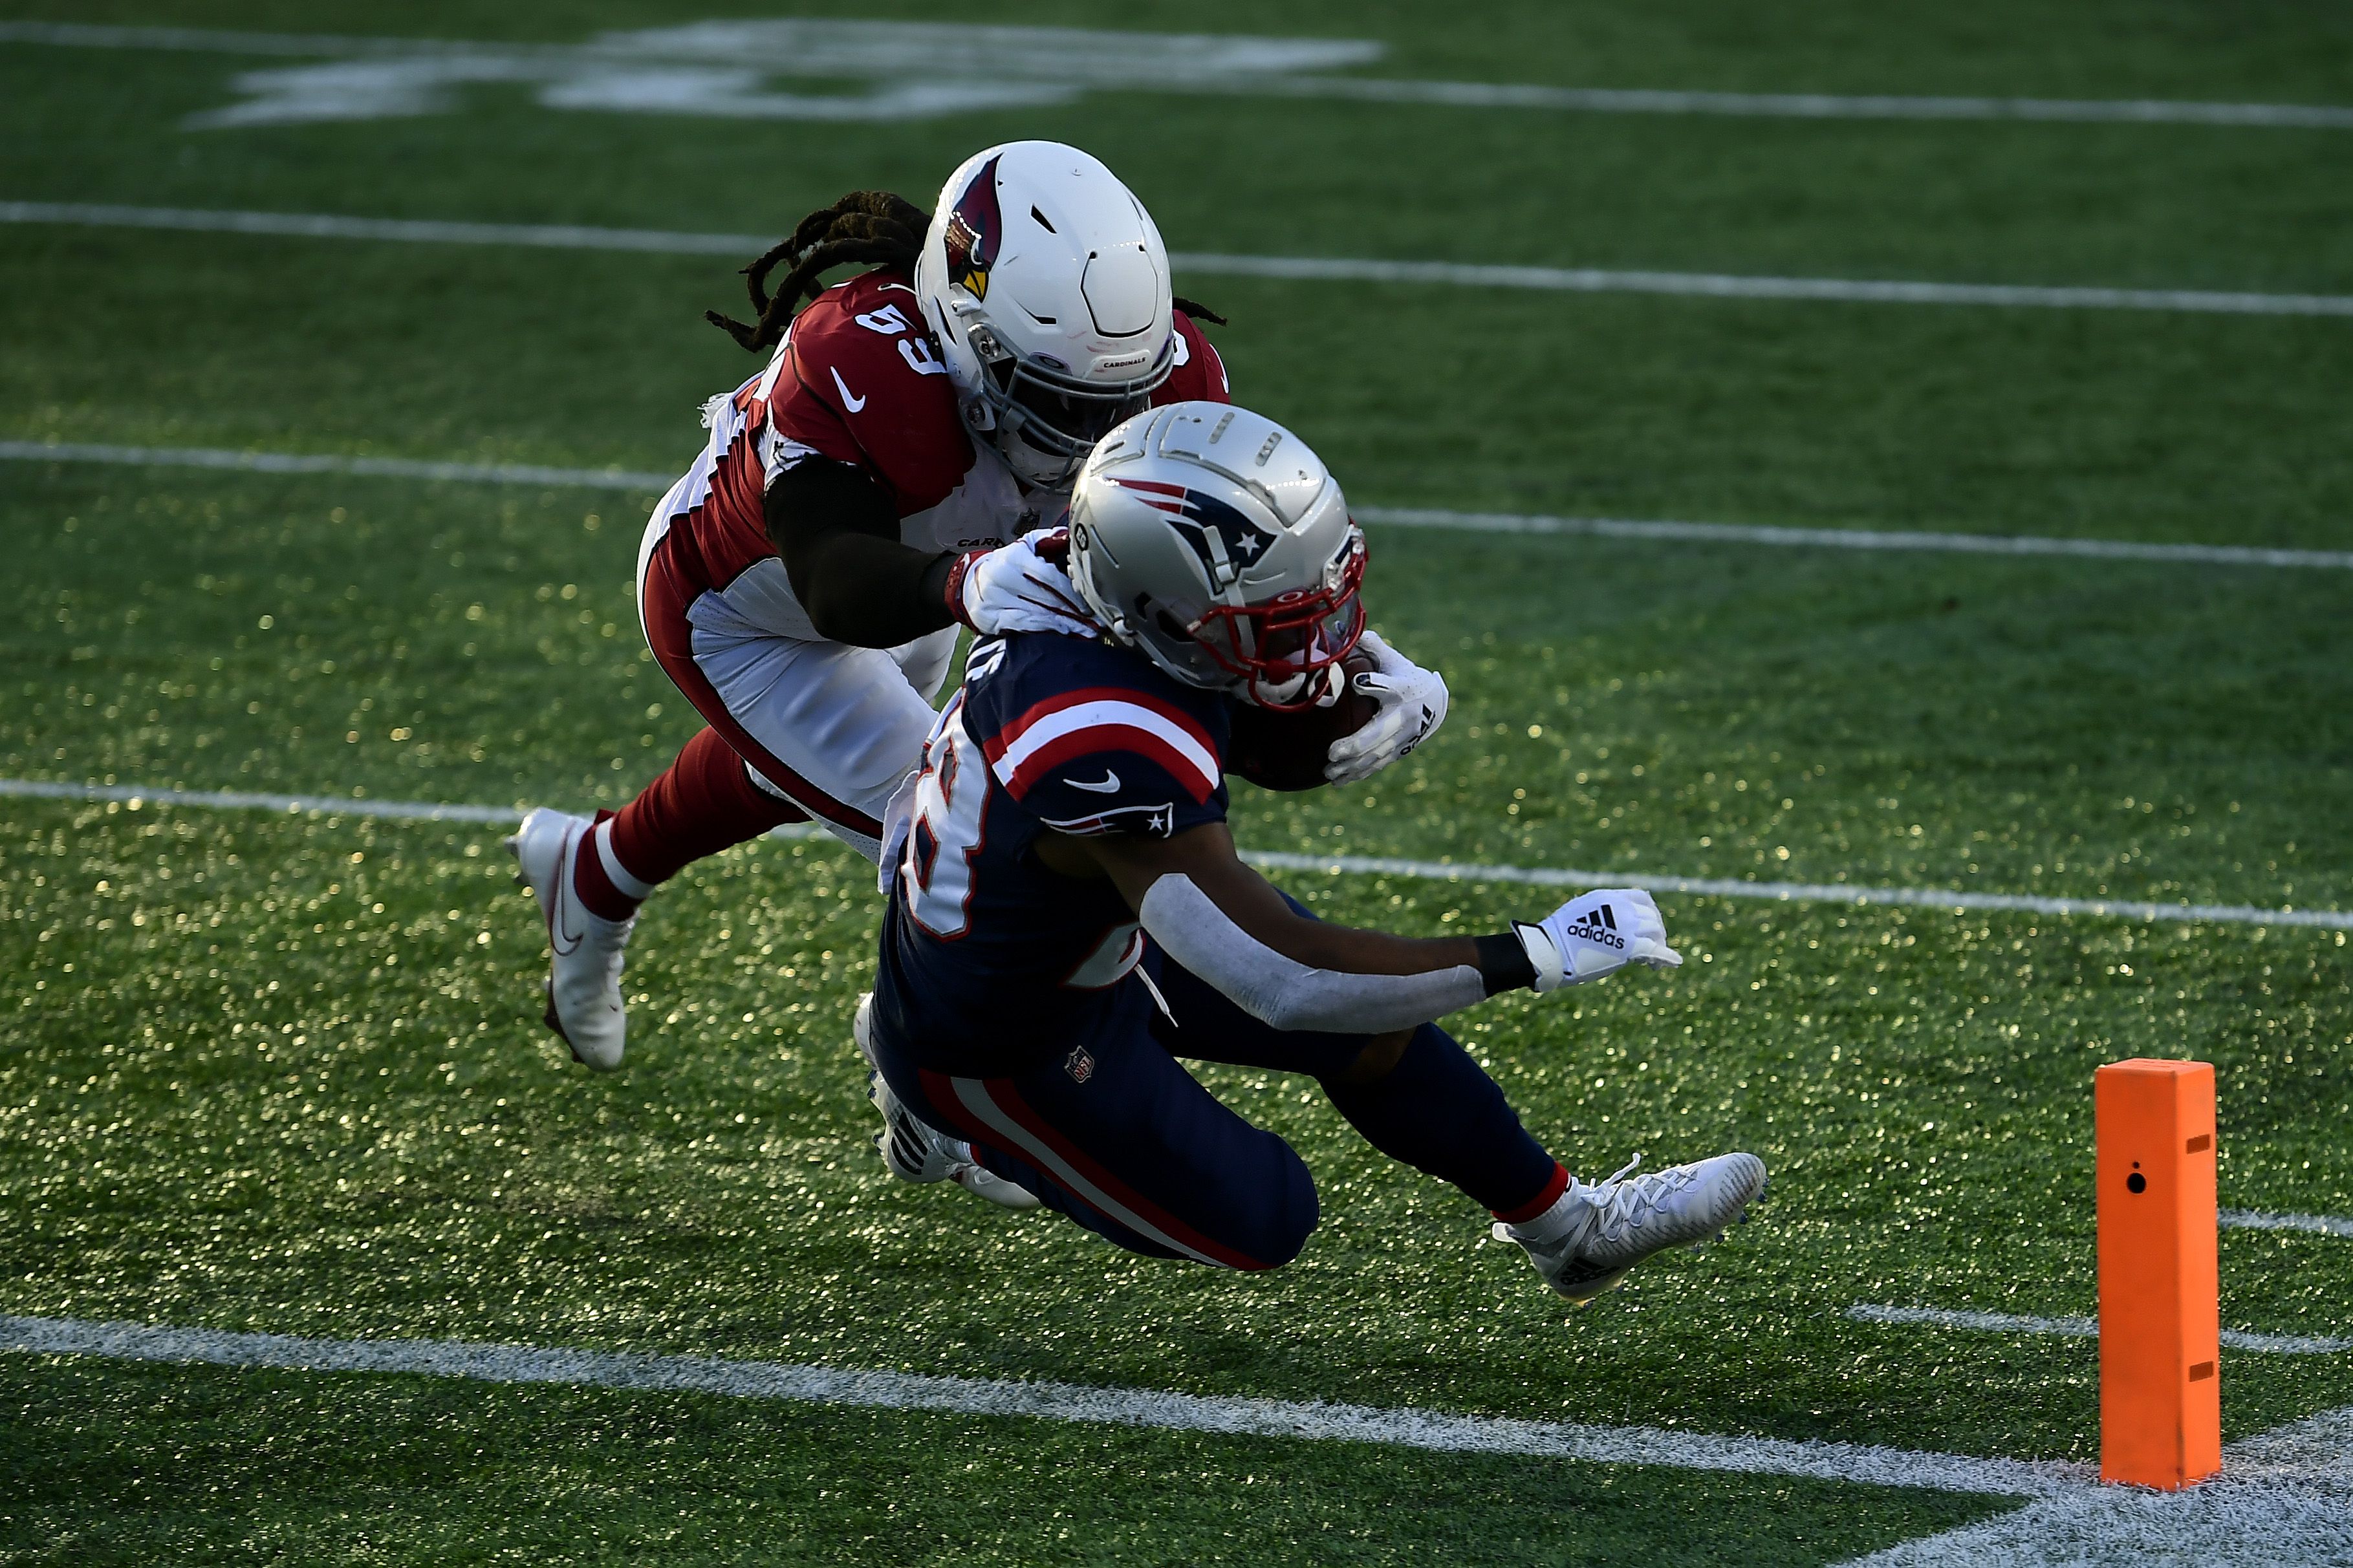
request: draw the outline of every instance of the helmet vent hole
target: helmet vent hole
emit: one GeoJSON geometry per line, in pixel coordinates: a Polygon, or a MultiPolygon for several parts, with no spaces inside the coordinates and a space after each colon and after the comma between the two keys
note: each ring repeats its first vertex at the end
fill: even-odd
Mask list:
{"type": "Polygon", "coordinates": [[[1037,206],[1033,205],[1031,215],[1034,220],[1050,233],[1058,233],[1053,225],[1037,206]]]}

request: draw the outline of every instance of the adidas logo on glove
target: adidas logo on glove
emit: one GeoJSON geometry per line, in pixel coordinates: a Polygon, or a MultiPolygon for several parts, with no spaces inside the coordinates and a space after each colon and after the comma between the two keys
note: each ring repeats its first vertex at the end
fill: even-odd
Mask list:
{"type": "Polygon", "coordinates": [[[1539,923],[1514,922],[1514,931],[1518,935],[1535,971],[1535,989],[1539,992],[1601,978],[1633,962],[1657,968],[1678,967],[1682,958],[1666,942],[1662,918],[1651,895],[1640,889],[1602,889],[1574,898],[1539,923]]]}

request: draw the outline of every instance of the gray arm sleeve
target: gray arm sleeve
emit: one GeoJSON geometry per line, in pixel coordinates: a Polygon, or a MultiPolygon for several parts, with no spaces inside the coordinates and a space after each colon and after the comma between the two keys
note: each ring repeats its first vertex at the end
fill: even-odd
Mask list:
{"type": "Polygon", "coordinates": [[[1480,970],[1469,964],[1409,975],[1361,974],[1308,967],[1273,951],[1243,931],[1187,876],[1170,873],[1151,884],[1138,911],[1144,928],[1169,956],[1257,1018],[1277,1029],[1340,1033],[1381,1033],[1411,1027],[1481,1001],[1488,994],[1480,970]]]}

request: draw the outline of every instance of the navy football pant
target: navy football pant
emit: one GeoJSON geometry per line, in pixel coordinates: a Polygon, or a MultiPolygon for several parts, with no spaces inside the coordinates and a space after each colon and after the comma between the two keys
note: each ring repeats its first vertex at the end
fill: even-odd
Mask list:
{"type": "Polygon", "coordinates": [[[1133,1251],[1242,1269],[1274,1268],[1296,1256],[1319,1219],[1311,1174],[1287,1142],[1228,1110],[1177,1062],[1176,1056],[1313,1076],[1357,1130],[1385,1153],[1452,1184],[1506,1219],[1530,1217],[1556,1199],[1567,1183],[1562,1169],[1525,1131],[1496,1085],[1444,1030],[1424,1024],[1389,1073],[1369,1085],[1339,1082],[1366,1046],[1366,1037],[1274,1030],[1153,948],[1145,962],[1174,1016],[1162,1016],[1138,975],[1121,982],[1103,1025],[1055,1047],[1039,1065],[1004,1077],[970,1078],[923,1068],[878,1029],[878,1058],[892,1089],[932,1126],[972,1143],[978,1161],[1081,1225],[1133,1251]]]}

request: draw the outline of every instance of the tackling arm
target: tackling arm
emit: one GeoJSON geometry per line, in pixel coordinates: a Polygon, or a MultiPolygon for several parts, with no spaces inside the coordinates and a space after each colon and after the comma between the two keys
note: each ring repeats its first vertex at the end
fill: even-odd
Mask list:
{"type": "Polygon", "coordinates": [[[1023,631],[1093,633],[1093,624],[1050,552],[1056,533],[1042,530],[995,550],[925,552],[901,542],[899,517],[884,490],[859,467],[829,459],[807,458],[783,471],[769,488],[764,501],[765,531],[778,550],[796,595],[821,637],[853,646],[892,648],[956,622],[989,635],[1023,631]]]}
{"type": "Polygon", "coordinates": [[[900,518],[884,490],[856,466],[826,458],[807,458],[781,472],[768,489],[764,502],[765,530],[782,559],[794,592],[820,636],[859,647],[894,647],[952,624],[945,586],[957,554],[922,552],[900,542],[900,518]]]}

